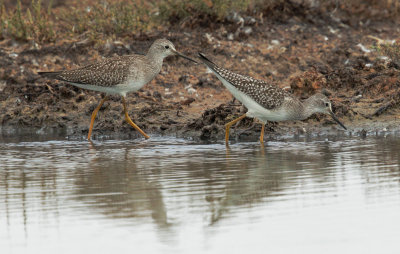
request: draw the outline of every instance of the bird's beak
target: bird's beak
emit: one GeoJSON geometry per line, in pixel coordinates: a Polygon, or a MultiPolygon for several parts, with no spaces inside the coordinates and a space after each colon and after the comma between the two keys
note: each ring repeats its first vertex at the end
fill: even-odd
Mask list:
{"type": "Polygon", "coordinates": [[[179,56],[195,63],[196,63],[198,62],[194,60],[183,54],[182,54],[175,50],[172,50],[175,54],[179,56]]]}
{"type": "Polygon", "coordinates": [[[340,122],[331,109],[330,108],[329,113],[334,120],[342,127],[346,130],[348,129],[340,122]]]}

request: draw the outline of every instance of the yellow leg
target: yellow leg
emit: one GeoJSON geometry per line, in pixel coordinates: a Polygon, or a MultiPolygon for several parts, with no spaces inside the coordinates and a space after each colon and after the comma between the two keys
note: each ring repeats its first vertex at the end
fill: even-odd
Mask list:
{"type": "Polygon", "coordinates": [[[263,143],[264,141],[264,133],[265,123],[262,123],[262,127],[260,135],[260,143],[263,143]]]}
{"type": "Polygon", "coordinates": [[[126,98],[122,97],[123,105],[124,109],[125,119],[128,123],[138,131],[147,139],[151,138],[150,137],[134,123],[130,118],[127,111],[125,99],[126,98]]]}
{"type": "Polygon", "coordinates": [[[246,117],[246,114],[243,114],[243,115],[236,119],[230,122],[225,125],[226,132],[225,133],[225,137],[226,145],[228,145],[229,137],[229,130],[231,126],[241,120],[246,117]]]}
{"type": "Polygon", "coordinates": [[[97,107],[95,109],[92,114],[91,119],[89,130],[88,137],[89,142],[91,140],[91,136],[94,123],[94,121],[98,112],[103,104],[107,99],[107,96],[105,96],[101,101],[97,107]]]}

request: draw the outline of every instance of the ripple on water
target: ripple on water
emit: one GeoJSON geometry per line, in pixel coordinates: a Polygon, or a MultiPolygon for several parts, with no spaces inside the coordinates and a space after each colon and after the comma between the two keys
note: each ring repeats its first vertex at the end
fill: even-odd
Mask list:
{"type": "Polygon", "coordinates": [[[400,252],[397,237],[400,233],[400,220],[398,213],[400,206],[400,139],[396,137],[369,139],[348,138],[329,140],[270,142],[261,147],[258,142],[235,143],[228,150],[223,143],[198,143],[182,139],[160,137],[148,140],[110,140],[93,142],[60,140],[56,141],[0,143],[0,249],[10,252],[55,253],[61,246],[69,253],[84,248],[101,253],[117,250],[124,253],[132,250],[132,245],[138,253],[232,253],[269,251],[283,253],[338,253],[342,252],[391,253],[400,252]]]}

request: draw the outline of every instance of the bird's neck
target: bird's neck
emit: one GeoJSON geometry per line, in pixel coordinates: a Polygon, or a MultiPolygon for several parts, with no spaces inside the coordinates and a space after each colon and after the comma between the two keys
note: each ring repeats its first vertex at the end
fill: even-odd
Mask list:
{"type": "Polygon", "coordinates": [[[164,57],[158,54],[157,54],[150,49],[146,55],[146,56],[149,60],[150,61],[161,66],[163,62],[164,57]]]}
{"type": "Polygon", "coordinates": [[[313,101],[312,97],[311,97],[307,99],[303,101],[303,102],[300,114],[301,120],[307,119],[308,118],[313,114],[315,113],[315,107],[313,105],[313,101]]]}
{"type": "Polygon", "coordinates": [[[155,54],[150,51],[149,51],[147,55],[146,56],[148,60],[148,62],[152,67],[153,65],[154,72],[158,74],[161,70],[164,58],[159,55],[155,54]]]}

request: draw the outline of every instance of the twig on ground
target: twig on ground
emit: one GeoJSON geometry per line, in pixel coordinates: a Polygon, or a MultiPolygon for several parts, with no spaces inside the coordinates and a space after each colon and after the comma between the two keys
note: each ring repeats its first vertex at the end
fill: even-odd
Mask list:
{"type": "Polygon", "coordinates": [[[375,112],[370,115],[370,117],[377,116],[381,115],[383,113],[390,108],[395,104],[395,101],[394,100],[390,100],[390,101],[385,103],[376,110],[375,112]]]}

